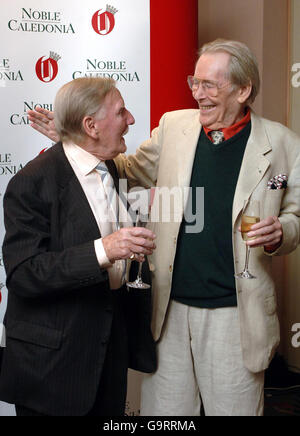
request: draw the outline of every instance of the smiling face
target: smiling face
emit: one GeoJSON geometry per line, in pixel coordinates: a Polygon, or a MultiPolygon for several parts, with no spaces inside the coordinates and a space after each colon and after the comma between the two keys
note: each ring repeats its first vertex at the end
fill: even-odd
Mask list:
{"type": "Polygon", "coordinates": [[[196,66],[194,76],[204,81],[210,81],[218,83],[219,87],[218,93],[216,97],[209,96],[206,90],[201,85],[197,90],[193,91],[193,96],[199,105],[200,113],[200,123],[206,127],[215,130],[231,126],[243,118],[247,99],[251,90],[251,86],[242,88],[233,85],[225,86],[230,81],[229,74],[229,68],[230,54],[223,52],[210,53],[206,52],[200,56],[196,66]]]}
{"type": "Polygon", "coordinates": [[[93,118],[91,124],[91,133],[93,137],[93,142],[85,149],[102,160],[107,160],[115,158],[118,154],[126,152],[127,148],[125,142],[124,135],[129,131],[129,125],[134,124],[135,120],[131,113],[126,109],[123,98],[118,90],[115,87],[105,98],[103,106],[93,118]]]}

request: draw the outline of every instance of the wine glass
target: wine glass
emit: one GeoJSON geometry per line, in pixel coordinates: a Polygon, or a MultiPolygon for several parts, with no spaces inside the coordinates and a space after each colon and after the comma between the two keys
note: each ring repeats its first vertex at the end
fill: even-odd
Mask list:
{"type": "MultiPolygon", "coordinates": [[[[245,242],[249,240],[255,239],[255,237],[249,238],[248,233],[251,229],[251,226],[259,222],[260,220],[260,205],[259,201],[250,199],[249,201],[245,201],[244,204],[242,215],[241,229],[242,237],[245,242]]],[[[235,275],[236,278],[249,279],[256,279],[256,277],[250,273],[248,268],[249,262],[250,250],[250,246],[246,245],[246,256],[244,270],[240,273],[235,275]]]]}
{"type": "MultiPolygon", "coordinates": [[[[139,266],[138,270],[137,277],[133,282],[128,282],[126,283],[127,287],[131,288],[142,289],[149,289],[151,286],[148,284],[143,282],[142,277],[142,268],[143,262],[139,262],[139,266]]],[[[145,227],[148,221],[148,216],[143,214],[139,211],[137,211],[136,214],[136,218],[135,227],[145,227]]]]}

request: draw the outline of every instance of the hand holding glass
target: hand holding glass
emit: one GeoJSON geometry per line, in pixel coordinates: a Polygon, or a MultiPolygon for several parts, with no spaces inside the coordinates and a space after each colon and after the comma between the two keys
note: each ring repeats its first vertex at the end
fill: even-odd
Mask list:
{"type": "MultiPolygon", "coordinates": [[[[251,229],[252,226],[260,221],[260,205],[259,201],[255,200],[250,200],[244,202],[242,217],[241,228],[242,237],[245,242],[249,240],[255,239],[255,237],[251,238],[248,237],[248,233],[251,229]]],[[[244,270],[240,273],[235,275],[236,278],[255,279],[256,277],[252,275],[249,271],[249,266],[250,246],[246,245],[246,256],[244,270]]]]}
{"type": "MultiPolygon", "coordinates": [[[[143,282],[142,277],[142,268],[143,262],[139,262],[139,265],[137,277],[135,281],[131,282],[127,282],[127,286],[130,288],[143,289],[149,289],[151,286],[148,284],[143,282]]],[[[145,227],[147,223],[147,218],[145,215],[141,215],[138,211],[137,214],[135,226],[138,227],[145,227]]]]}

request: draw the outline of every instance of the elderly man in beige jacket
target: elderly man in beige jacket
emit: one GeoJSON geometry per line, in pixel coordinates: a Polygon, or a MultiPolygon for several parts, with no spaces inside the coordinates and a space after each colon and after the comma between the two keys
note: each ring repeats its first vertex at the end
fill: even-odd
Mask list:
{"type": "MultiPolygon", "coordinates": [[[[121,176],[127,177],[131,184],[147,187],[157,186],[152,212],[152,216],[159,216],[160,188],[179,193],[188,187],[192,193],[200,187],[204,187],[204,227],[196,232],[191,231],[186,212],[188,202],[177,199],[182,208],[171,212],[168,222],[153,219],[150,226],[157,236],[157,248],[151,258],[153,278],[153,305],[152,328],[158,351],[158,370],[145,378],[142,387],[142,415],[199,415],[202,400],[206,416],[243,415],[262,416],[264,401],[264,371],[268,366],[279,343],[279,325],[276,309],[276,294],[271,270],[272,256],[288,254],[298,246],[300,235],[300,138],[282,125],[259,117],[250,108],[259,90],[260,82],[257,64],[250,50],[245,45],[235,41],[217,40],[202,47],[194,75],[187,78],[193,95],[199,105],[199,110],[183,110],[165,114],[149,140],[143,143],[133,156],[119,155],[115,160],[121,176]],[[251,246],[250,267],[255,279],[236,278],[245,261],[245,244],[240,234],[241,217],[250,200],[257,200],[260,204],[260,222],[252,226],[246,245],[251,246]]],[[[53,137],[52,114],[41,110],[40,115],[32,114],[36,129],[53,137]],[[44,124],[43,112],[51,120],[44,124]]]]}

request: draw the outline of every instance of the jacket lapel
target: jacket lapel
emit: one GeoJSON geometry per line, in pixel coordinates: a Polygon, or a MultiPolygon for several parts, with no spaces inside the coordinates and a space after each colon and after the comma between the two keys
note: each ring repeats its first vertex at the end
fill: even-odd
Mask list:
{"type": "Polygon", "coordinates": [[[251,131],[244,155],[236,188],[233,205],[232,219],[234,225],[239,215],[243,208],[244,201],[249,199],[254,190],[264,176],[270,164],[269,161],[265,155],[272,150],[271,144],[259,117],[258,118],[252,110],[251,115],[251,122],[252,124],[251,131]]]}
{"type": "MultiPolygon", "coordinates": [[[[269,161],[265,155],[272,150],[271,144],[259,117],[252,111],[251,114],[251,121],[252,125],[249,139],[246,148],[236,188],[233,205],[233,211],[232,216],[234,224],[243,208],[244,200],[248,200],[256,187],[264,176],[270,164],[269,161]]],[[[182,131],[182,135],[181,139],[176,141],[177,146],[178,166],[178,186],[183,187],[189,187],[190,183],[191,175],[194,163],[195,154],[199,137],[202,128],[199,119],[199,113],[196,111],[189,124],[182,131]]]]}
{"type": "Polygon", "coordinates": [[[57,144],[57,165],[59,166],[60,182],[60,199],[62,207],[66,212],[68,217],[78,229],[80,239],[87,241],[100,238],[100,232],[96,221],[85,194],[64,152],[61,144],[57,144]]]}
{"type": "Polygon", "coordinates": [[[106,160],[105,163],[111,176],[112,176],[117,193],[119,194],[119,177],[116,166],[113,160],[106,160]]]}
{"type": "Polygon", "coordinates": [[[195,154],[201,129],[201,126],[199,120],[199,113],[198,111],[192,116],[190,121],[188,125],[182,130],[181,138],[177,138],[176,142],[177,146],[178,166],[178,170],[177,174],[179,187],[189,187],[194,163],[195,154]]]}
{"type": "MultiPolygon", "coordinates": [[[[120,187],[122,188],[123,187],[119,185],[120,179],[116,165],[113,160],[106,160],[105,163],[111,176],[112,176],[116,190],[120,200],[124,206],[128,214],[124,222],[122,219],[123,224],[127,226],[131,226],[136,220],[136,213],[131,207],[128,201],[127,200],[128,193],[127,191],[123,192],[122,189],[120,192],[120,187]]],[[[122,214],[119,209],[120,217],[121,219],[122,215],[122,214]]],[[[119,201],[119,208],[121,204],[119,201]]],[[[127,185],[126,183],[126,187],[127,189],[127,185]]]]}

